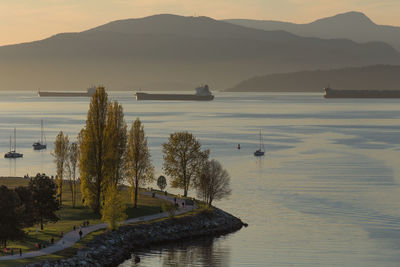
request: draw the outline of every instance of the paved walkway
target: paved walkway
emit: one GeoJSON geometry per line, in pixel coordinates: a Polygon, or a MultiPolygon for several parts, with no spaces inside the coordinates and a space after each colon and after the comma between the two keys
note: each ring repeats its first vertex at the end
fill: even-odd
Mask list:
{"type": "MultiPolygon", "coordinates": [[[[69,232],[61,239],[56,243],[50,246],[40,250],[37,250],[24,253],[20,256],[18,250],[14,250],[15,255],[3,256],[0,257],[0,261],[9,260],[14,260],[41,256],[55,253],[69,247],[73,246],[80,239],[79,234],[79,227],[77,230],[69,232]]],[[[134,218],[124,221],[124,224],[134,223],[144,221],[148,221],[161,218],[168,217],[168,213],[166,212],[151,215],[134,218]]],[[[83,236],[97,230],[107,228],[107,223],[103,223],[82,228],[83,236]]],[[[190,211],[196,208],[196,206],[189,206],[185,205],[182,209],[182,199],[177,198],[177,202],[180,208],[176,213],[177,215],[185,213],[190,211]]],[[[154,195],[158,198],[174,203],[174,198],[170,196],[166,196],[161,194],[156,194],[154,195]]],[[[151,195],[153,192],[144,192],[143,195],[151,195]]]]}

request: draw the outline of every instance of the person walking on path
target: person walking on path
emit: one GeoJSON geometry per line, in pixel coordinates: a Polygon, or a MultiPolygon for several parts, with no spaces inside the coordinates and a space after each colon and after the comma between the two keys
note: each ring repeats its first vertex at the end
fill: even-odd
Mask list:
{"type": "Polygon", "coordinates": [[[83,234],[82,230],[80,230],[79,233],[80,239],[81,239],[83,234]]]}
{"type": "Polygon", "coordinates": [[[22,256],[22,250],[23,249],[19,248],[19,255],[22,256]]]}

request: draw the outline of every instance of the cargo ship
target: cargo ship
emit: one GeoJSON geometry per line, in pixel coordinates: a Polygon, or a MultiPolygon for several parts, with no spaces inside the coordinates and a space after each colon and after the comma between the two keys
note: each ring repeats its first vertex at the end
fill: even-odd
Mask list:
{"type": "Polygon", "coordinates": [[[96,91],[96,87],[92,87],[87,89],[87,92],[48,92],[38,91],[38,96],[43,97],[89,97],[93,96],[96,91]]]}
{"type": "Polygon", "coordinates": [[[400,89],[399,91],[387,90],[340,90],[329,88],[324,88],[324,97],[327,98],[400,98],[400,89]]]}
{"type": "Polygon", "coordinates": [[[210,101],[214,99],[214,97],[211,93],[207,84],[206,86],[201,86],[196,88],[196,93],[194,94],[154,94],[138,92],[134,95],[136,95],[136,99],[137,101],[142,100],[167,100],[172,101],[176,100],[181,101],[210,101]]]}

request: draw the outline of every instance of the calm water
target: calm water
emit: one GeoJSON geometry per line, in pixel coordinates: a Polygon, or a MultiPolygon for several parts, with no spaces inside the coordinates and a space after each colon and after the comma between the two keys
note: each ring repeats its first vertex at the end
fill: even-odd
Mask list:
{"type": "MultiPolygon", "coordinates": [[[[317,94],[253,94],[249,96],[239,93],[217,94],[215,101],[206,103],[188,102],[136,102],[132,93],[111,93],[111,97],[122,102],[128,124],[139,116],[144,123],[157,175],[161,174],[162,155],[161,146],[172,132],[179,130],[190,130],[200,139],[204,147],[211,149],[212,157],[220,161],[231,175],[233,192],[231,198],[215,204],[241,218],[250,226],[230,235],[214,239],[209,238],[138,252],[142,260],[138,266],[399,266],[400,258],[400,100],[326,100],[317,94]],[[267,153],[265,157],[258,159],[251,154],[257,149],[259,128],[262,132],[267,153]],[[235,149],[239,142],[242,150],[235,149]]],[[[0,176],[42,173],[54,174],[54,165],[50,154],[56,134],[61,129],[74,139],[84,125],[89,99],[47,99],[36,97],[33,92],[9,93],[3,91],[0,95],[0,150],[5,153],[9,148],[9,137],[13,132],[13,127],[17,127],[17,151],[24,153],[24,158],[15,160],[1,159],[0,164],[0,176]],[[31,144],[40,137],[40,120],[43,118],[49,150],[42,152],[33,151],[31,144]]],[[[122,266],[135,265],[130,261],[126,261],[122,266]]]]}

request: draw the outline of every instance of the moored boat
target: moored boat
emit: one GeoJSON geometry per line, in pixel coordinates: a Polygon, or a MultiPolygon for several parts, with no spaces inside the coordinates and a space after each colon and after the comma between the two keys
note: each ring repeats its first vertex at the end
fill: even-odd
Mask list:
{"type": "Polygon", "coordinates": [[[42,141],[46,139],[45,138],[43,128],[43,120],[41,120],[41,137],[40,141],[34,142],[32,146],[33,146],[34,150],[42,150],[47,148],[47,145],[45,141],[42,141]]]}
{"type": "Polygon", "coordinates": [[[254,152],[254,156],[264,156],[265,153],[264,148],[263,140],[261,134],[261,129],[260,132],[260,142],[259,149],[254,152]]]}
{"type": "Polygon", "coordinates": [[[16,152],[16,130],[14,127],[14,148],[12,151],[11,146],[11,135],[10,138],[10,151],[5,154],[4,157],[5,158],[19,158],[23,157],[23,154],[16,152]]]}

